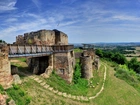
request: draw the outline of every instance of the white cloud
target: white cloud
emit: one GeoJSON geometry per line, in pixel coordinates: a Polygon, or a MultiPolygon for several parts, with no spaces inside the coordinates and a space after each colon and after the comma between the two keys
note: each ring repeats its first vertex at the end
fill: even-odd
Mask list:
{"type": "Polygon", "coordinates": [[[40,0],[32,0],[32,2],[37,6],[35,7],[40,8],[41,4],[40,0]]]}
{"type": "Polygon", "coordinates": [[[6,20],[4,21],[6,22],[16,22],[17,20],[17,18],[10,18],[6,20]]]}
{"type": "Polygon", "coordinates": [[[17,1],[18,0],[2,0],[4,1],[1,0],[0,3],[0,13],[3,12],[7,11],[14,10],[16,9],[15,5],[17,1]]]}
{"type": "Polygon", "coordinates": [[[61,3],[64,4],[72,4],[78,0],[61,0],[61,3]]]}
{"type": "Polygon", "coordinates": [[[124,20],[137,21],[140,19],[134,16],[122,15],[115,15],[117,16],[113,16],[112,18],[120,20],[124,20]]]}

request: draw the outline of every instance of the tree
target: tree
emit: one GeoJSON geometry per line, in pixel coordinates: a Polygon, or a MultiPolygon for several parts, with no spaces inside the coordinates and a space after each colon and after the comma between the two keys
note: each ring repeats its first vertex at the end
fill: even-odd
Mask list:
{"type": "Polygon", "coordinates": [[[96,49],[96,55],[100,56],[98,57],[103,57],[103,53],[101,49],[96,49]]]}
{"type": "Polygon", "coordinates": [[[140,73],[140,62],[138,62],[136,57],[135,57],[131,59],[128,64],[128,67],[132,69],[137,73],[140,73]]]}

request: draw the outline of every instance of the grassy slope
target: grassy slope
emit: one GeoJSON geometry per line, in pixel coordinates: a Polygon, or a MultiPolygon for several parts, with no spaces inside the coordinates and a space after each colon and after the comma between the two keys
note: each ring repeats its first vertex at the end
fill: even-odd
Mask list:
{"type": "Polygon", "coordinates": [[[95,104],[100,105],[139,105],[140,103],[140,93],[135,89],[131,86],[126,83],[126,82],[115,77],[114,74],[115,71],[111,67],[107,66],[107,77],[105,85],[105,89],[103,93],[97,97],[95,100],[91,101],[95,104]]]}
{"type": "MultiPolygon", "coordinates": [[[[103,92],[96,98],[87,103],[85,102],[80,102],[70,99],[66,98],[56,95],[48,90],[45,89],[39,85],[39,84],[32,80],[27,77],[23,78],[24,80],[24,81],[21,87],[26,91],[28,92],[29,96],[33,97],[32,98],[32,100],[31,105],[57,105],[55,104],[60,105],[139,105],[140,101],[140,93],[136,91],[133,87],[129,85],[125,82],[124,81],[119,79],[114,76],[114,72],[116,72],[109,66],[107,66],[107,78],[105,84],[105,88],[103,92]]],[[[91,91],[93,93],[88,93],[88,95],[91,94],[95,94],[95,93],[91,91]]]]}

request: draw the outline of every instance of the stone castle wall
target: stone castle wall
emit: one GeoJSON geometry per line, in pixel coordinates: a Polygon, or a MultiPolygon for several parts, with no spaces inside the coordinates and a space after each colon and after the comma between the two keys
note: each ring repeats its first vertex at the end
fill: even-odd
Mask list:
{"type": "Polygon", "coordinates": [[[64,33],[60,31],[56,30],[39,30],[39,31],[27,33],[24,34],[24,36],[20,35],[16,37],[16,41],[15,44],[22,45],[26,44],[37,45],[53,45],[57,44],[68,45],[68,36],[64,33]]]}
{"type": "Polygon", "coordinates": [[[81,69],[81,73],[83,78],[89,79],[93,77],[93,73],[92,60],[90,56],[82,56],[80,57],[81,69]]]}
{"type": "Polygon", "coordinates": [[[5,88],[9,87],[12,83],[13,79],[12,75],[11,74],[11,65],[9,60],[8,59],[8,50],[7,46],[0,46],[0,84],[5,88]]]}
{"type": "Polygon", "coordinates": [[[84,53],[82,53],[80,58],[81,70],[82,77],[88,79],[92,78],[93,74],[93,70],[98,70],[100,66],[100,62],[99,57],[96,56],[95,53],[94,49],[87,49],[82,52],[84,53]]]}
{"type": "Polygon", "coordinates": [[[54,56],[54,60],[53,65],[54,63],[54,69],[57,74],[63,78],[68,82],[71,83],[72,81],[73,74],[75,65],[75,58],[74,53],[72,50],[71,52],[63,53],[55,53],[54,56]]]}

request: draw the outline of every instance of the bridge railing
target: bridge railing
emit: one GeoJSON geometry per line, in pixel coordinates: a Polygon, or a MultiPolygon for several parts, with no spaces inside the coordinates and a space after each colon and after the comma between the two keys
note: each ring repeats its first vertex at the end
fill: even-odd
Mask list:
{"type": "Polygon", "coordinates": [[[23,56],[21,55],[25,56],[26,53],[26,56],[30,56],[27,54],[33,54],[31,55],[35,54],[33,55],[38,54],[36,55],[41,54],[49,53],[50,54],[54,52],[56,53],[59,52],[66,52],[70,51],[74,49],[74,46],[72,45],[50,45],[52,46],[44,45],[8,45],[9,49],[9,55],[19,55],[23,56]]]}
{"type": "Polygon", "coordinates": [[[41,53],[49,52],[53,52],[53,50],[51,46],[47,46],[35,45],[26,45],[28,46],[24,45],[23,46],[17,45],[9,45],[9,53],[10,55],[17,54],[28,54],[41,53]]]}

